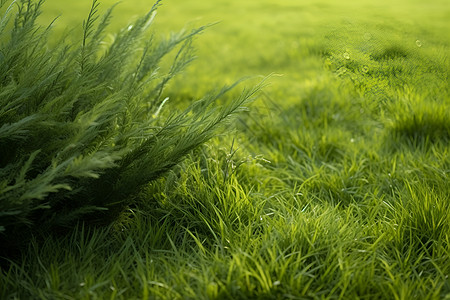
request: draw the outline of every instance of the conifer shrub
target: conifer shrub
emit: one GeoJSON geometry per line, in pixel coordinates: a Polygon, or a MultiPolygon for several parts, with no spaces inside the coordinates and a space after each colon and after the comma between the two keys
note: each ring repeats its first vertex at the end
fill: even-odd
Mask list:
{"type": "Polygon", "coordinates": [[[79,40],[65,37],[55,44],[49,42],[51,27],[42,28],[36,22],[44,1],[26,0],[11,1],[1,0],[0,49],[0,240],[18,236],[32,227],[47,230],[68,227],[79,221],[108,222],[133,201],[133,197],[143,185],[163,175],[180,162],[185,155],[215,135],[219,126],[244,107],[256,93],[258,88],[243,91],[239,96],[219,104],[217,100],[236,85],[226,86],[217,92],[209,94],[180,111],[168,110],[164,90],[168,82],[193,60],[192,39],[205,28],[182,31],[162,40],[148,32],[161,1],[156,3],[147,14],[116,34],[114,40],[105,46],[104,40],[105,30],[111,20],[112,7],[102,16],[98,15],[99,1],[94,0],[87,18],[83,23],[82,35],[79,40]],[[160,67],[168,58],[171,63],[167,70],[160,67]]]}

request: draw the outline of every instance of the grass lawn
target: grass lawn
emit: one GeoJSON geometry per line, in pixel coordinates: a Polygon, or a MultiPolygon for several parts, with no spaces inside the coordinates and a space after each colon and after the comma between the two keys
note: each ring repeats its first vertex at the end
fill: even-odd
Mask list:
{"type": "MultiPolygon", "coordinates": [[[[352,1],[314,0],[218,0],[210,1],[192,0],[188,1],[164,1],[157,14],[154,27],[157,35],[167,35],[172,31],[215,23],[195,39],[197,59],[163,91],[173,107],[181,108],[213,89],[249,76],[240,86],[250,87],[264,77],[270,75],[258,97],[227,129],[192,154],[163,178],[149,183],[136,197],[136,201],[109,227],[92,228],[81,224],[66,236],[36,237],[25,252],[0,273],[0,299],[445,299],[450,300],[450,89],[449,81],[450,6],[447,0],[352,1]]],[[[81,34],[81,23],[89,11],[90,0],[68,1],[46,0],[40,22],[45,25],[60,14],[53,30],[59,36],[69,28],[76,28],[69,35],[81,34]]],[[[110,31],[114,32],[151,8],[152,3],[146,0],[125,0],[115,8],[110,31]]],[[[103,0],[100,11],[114,4],[115,0],[103,0]]],[[[238,87],[230,97],[240,92],[238,87]]]]}

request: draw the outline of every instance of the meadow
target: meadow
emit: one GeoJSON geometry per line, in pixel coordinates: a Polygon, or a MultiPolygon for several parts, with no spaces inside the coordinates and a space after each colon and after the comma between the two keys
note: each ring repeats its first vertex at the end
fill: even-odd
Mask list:
{"type": "MultiPolygon", "coordinates": [[[[1,264],[0,299],[450,299],[450,87],[449,83],[450,7],[447,0],[352,1],[270,0],[220,0],[210,1],[192,0],[188,1],[163,1],[157,12],[152,29],[158,39],[185,28],[187,32],[200,26],[210,25],[192,40],[196,58],[164,88],[162,98],[169,98],[161,113],[184,109],[204,95],[245,78],[221,98],[218,104],[227,102],[250,90],[252,101],[242,101],[244,107],[210,139],[189,151],[160,176],[146,183],[110,223],[94,226],[80,222],[69,231],[36,233],[24,249],[1,264]],[[262,88],[251,90],[262,81],[262,88]]],[[[87,18],[92,1],[70,1],[46,0],[38,21],[43,27],[59,16],[52,28],[50,43],[56,44],[63,35],[70,39],[83,34],[82,21],[87,18]]],[[[105,44],[114,40],[114,33],[150,10],[153,3],[143,0],[124,0],[114,8],[105,44]]],[[[104,0],[99,8],[101,14],[116,1],[104,0]]]]}

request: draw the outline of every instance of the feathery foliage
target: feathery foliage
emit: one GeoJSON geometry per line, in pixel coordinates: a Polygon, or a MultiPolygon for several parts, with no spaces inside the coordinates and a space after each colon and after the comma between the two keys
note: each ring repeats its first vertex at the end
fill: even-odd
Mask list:
{"type": "Polygon", "coordinates": [[[192,39],[205,28],[181,31],[161,41],[148,33],[160,1],[155,4],[148,13],[115,35],[112,42],[104,46],[105,30],[111,19],[112,7],[100,18],[98,14],[99,1],[95,0],[84,23],[80,44],[64,38],[55,47],[50,47],[48,41],[52,25],[42,29],[36,23],[43,1],[21,0],[12,3],[1,19],[0,38],[0,230],[6,231],[6,236],[17,234],[27,225],[47,229],[53,226],[69,226],[81,218],[102,221],[115,216],[146,183],[159,177],[179,163],[184,156],[213,136],[218,126],[241,110],[258,89],[247,90],[233,100],[219,106],[217,100],[237,84],[230,85],[195,102],[183,111],[165,112],[167,99],[162,96],[167,83],[193,59],[192,39]],[[167,70],[159,65],[168,59],[173,60],[167,70]],[[16,14],[10,31],[8,25],[14,10],[16,14]],[[17,11],[12,8],[13,4],[17,4],[17,11]]]}

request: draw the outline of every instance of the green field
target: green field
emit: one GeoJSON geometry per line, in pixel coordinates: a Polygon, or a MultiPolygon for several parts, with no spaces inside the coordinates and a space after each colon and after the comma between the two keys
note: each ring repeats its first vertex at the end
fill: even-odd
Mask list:
{"type": "MultiPolygon", "coordinates": [[[[197,59],[162,92],[169,98],[167,109],[182,109],[208,92],[247,77],[222,100],[235,97],[264,79],[263,87],[254,100],[210,141],[190,153],[184,161],[157,180],[149,182],[111,225],[98,227],[81,224],[68,233],[34,237],[25,251],[2,266],[0,277],[0,299],[414,299],[450,299],[450,60],[450,5],[447,0],[352,1],[314,0],[257,0],[166,1],[158,9],[153,29],[156,36],[168,36],[170,32],[213,24],[194,39],[197,59]]],[[[56,18],[53,43],[70,28],[69,39],[82,34],[82,21],[88,16],[90,0],[68,1],[46,0],[39,22],[44,25],[56,18]]],[[[152,3],[145,0],[124,0],[115,7],[106,42],[113,37],[113,33],[149,10],[152,3]]],[[[116,1],[104,0],[99,8],[102,13],[116,1]]]]}

